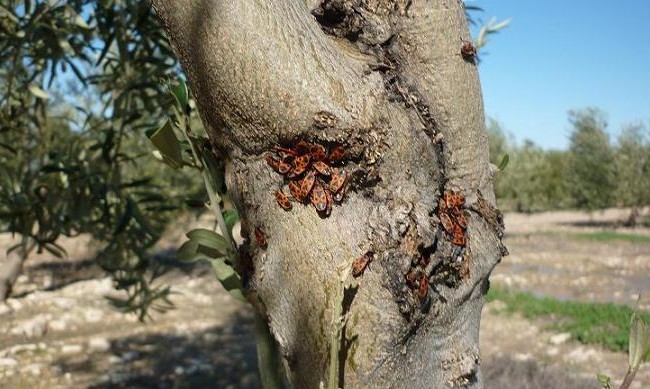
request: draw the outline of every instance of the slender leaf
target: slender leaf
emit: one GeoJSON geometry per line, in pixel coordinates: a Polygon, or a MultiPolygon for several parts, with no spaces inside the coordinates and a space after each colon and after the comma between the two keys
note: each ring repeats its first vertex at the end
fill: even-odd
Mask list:
{"type": "Polygon", "coordinates": [[[37,86],[33,84],[29,84],[28,86],[28,90],[35,96],[42,99],[49,99],[49,95],[44,90],[37,86]]]}
{"type": "Polygon", "coordinates": [[[211,230],[205,229],[194,229],[186,234],[189,239],[198,243],[199,246],[198,251],[213,258],[226,255],[231,248],[231,246],[227,239],[211,230]]]}
{"type": "Polygon", "coordinates": [[[509,154],[505,154],[501,160],[499,164],[498,169],[501,171],[505,170],[509,162],[509,154]]]}
{"type": "Polygon", "coordinates": [[[232,296],[241,301],[246,302],[246,300],[242,292],[242,288],[241,281],[232,267],[225,263],[224,259],[213,259],[211,262],[215,275],[222,285],[232,296]]]}
{"type": "Polygon", "coordinates": [[[188,91],[187,86],[184,80],[179,79],[175,83],[173,82],[169,84],[169,89],[171,93],[174,97],[178,103],[183,112],[186,112],[188,105],[189,98],[188,97],[188,91]]]}

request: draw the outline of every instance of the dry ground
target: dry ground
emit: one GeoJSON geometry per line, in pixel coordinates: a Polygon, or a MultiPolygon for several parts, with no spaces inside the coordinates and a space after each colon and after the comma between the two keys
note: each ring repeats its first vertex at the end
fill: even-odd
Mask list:
{"type": "MultiPolygon", "coordinates": [[[[16,288],[16,296],[0,307],[0,388],[113,387],[185,387],[258,388],[252,316],[246,306],[233,300],[223,291],[205,266],[180,269],[166,275],[163,281],[172,284],[177,294],[172,298],[178,308],[165,314],[155,314],[153,321],[143,324],[112,309],[101,296],[114,294],[111,283],[89,260],[93,250],[91,242],[77,239],[66,243],[71,259],[64,263],[45,256],[33,258],[16,288]]],[[[493,283],[561,298],[585,301],[612,301],[632,305],[638,292],[650,298],[650,245],[623,241],[593,242],[572,239],[568,233],[599,228],[624,216],[622,211],[614,210],[592,216],[569,212],[530,215],[506,214],[507,235],[506,241],[511,253],[497,268],[492,278],[493,283]]],[[[533,322],[498,312],[503,304],[497,301],[486,305],[481,325],[481,342],[486,386],[490,388],[598,388],[594,373],[602,372],[621,378],[625,370],[627,355],[580,344],[561,334],[544,331],[544,322],[533,322]]],[[[180,242],[180,233],[170,233],[160,249],[169,251],[180,242]]],[[[650,386],[650,366],[644,366],[635,387],[650,386]]],[[[0,247],[6,247],[8,238],[0,236],[0,247]]],[[[641,229],[632,233],[650,235],[650,231],[641,229]]],[[[645,310],[650,299],[645,298],[645,310]]]]}

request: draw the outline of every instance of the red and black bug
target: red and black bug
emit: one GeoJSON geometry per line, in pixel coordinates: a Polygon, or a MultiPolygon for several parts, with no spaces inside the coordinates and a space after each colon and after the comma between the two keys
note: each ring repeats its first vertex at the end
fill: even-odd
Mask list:
{"type": "Polygon", "coordinates": [[[476,61],[477,57],[477,50],[473,43],[470,41],[465,41],[461,47],[461,55],[463,59],[469,62],[473,63],[476,61]]]}
{"type": "Polygon", "coordinates": [[[341,145],[334,147],[330,152],[328,157],[328,161],[331,163],[340,162],[338,161],[342,160],[345,154],[345,150],[341,145]]]}
{"type": "Polygon", "coordinates": [[[447,233],[452,234],[454,231],[454,223],[448,214],[442,211],[439,215],[440,222],[444,229],[447,233]]]}
{"type": "Polygon", "coordinates": [[[332,197],[333,201],[338,204],[339,203],[341,203],[344,197],[345,193],[345,189],[344,189],[337,192],[332,195],[332,197]]]}
{"type": "Polygon", "coordinates": [[[310,160],[310,156],[307,154],[305,154],[294,158],[292,165],[292,169],[293,168],[291,173],[294,177],[302,174],[308,169],[310,160]]]}
{"type": "Polygon", "coordinates": [[[331,174],[331,170],[329,166],[325,162],[321,161],[315,161],[312,163],[312,167],[322,175],[326,176],[330,176],[331,174]]]}
{"type": "Polygon", "coordinates": [[[267,248],[267,242],[266,237],[261,228],[256,226],[254,230],[255,240],[256,238],[257,243],[260,248],[265,249],[267,248]]]}
{"type": "Polygon", "coordinates": [[[340,169],[335,169],[332,173],[330,182],[329,184],[329,188],[332,193],[337,193],[342,189],[345,184],[347,178],[347,174],[344,170],[340,169]]]}
{"type": "Polygon", "coordinates": [[[325,188],[324,189],[325,194],[326,198],[326,201],[327,203],[325,211],[323,213],[324,216],[328,216],[331,214],[332,206],[332,197],[330,191],[325,188]]]}
{"type": "Polygon", "coordinates": [[[291,169],[291,165],[283,160],[278,160],[270,156],[266,156],[265,159],[268,164],[275,170],[279,173],[284,175],[285,174],[291,169]]]}
{"type": "Polygon", "coordinates": [[[463,247],[466,245],[467,240],[465,235],[465,231],[458,225],[456,225],[453,234],[452,239],[452,243],[455,245],[463,247]]]}
{"type": "Polygon", "coordinates": [[[315,174],[312,170],[300,181],[299,185],[300,189],[300,201],[302,202],[309,195],[313,188],[316,180],[315,174]]]}
{"type": "Polygon", "coordinates": [[[457,224],[463,229],[467,229],[468,221],[467,223],[467,218],[464,212],[463,211],[459,211],[457,215],[455,215],[457,224]]]}
{"type": "Polygon", "coordinates": [[[288,211],[292,209],[292,205],[287,195],[280,189],[275,192],[275,194],[277,203],[285,210],[288,211]]]}
{"type": "Polygon", "coordinates": [[[312,145],[304,140],[300,140],[295,146],[295,153],[303,155],[301,154],[309,153],[312,145]]]}
{"type": "Polygon", "coordinates": [[[301,187],[299,183],[295,181],[290,181],[288,184],[291,195],[298,201],[300,202],[304,201],[305,197],[306,196],[302,196],[301,189],[301,187]]]}
{"type": "Polygon", "coordinates": [[[326,159],[327,155],[327,153],[325,147],[319,144],[315,144],[310,147],[310,153],[313,160],[318,161],[322,161],[326,159]]]}
{"type": "Polygon", "coordinates": [[[365,270],[369,265],[373,258],[373,253],[369,252],[365,254],[356,258],[353,263],[351,271],[354,278],[357,278],[363,274],[365,270]]]}
{"type": "Polygon", "coordinates": [[[412,270],[404,276],[408,286],[412,288],[416,287],[418,285],[417,280],[418,271],[416,270],[412,270]]]}
{"type": "Polygon", "coordinates": [[[324,187],[319,183],[315,183],[311,192],[311,202],[315,208],[319,212],[323,212],[327,210],[328,204],[327,196],[324,187]]]}
{"type": "Polygon", "coordinates": [[[428,279],[426,275],[422,275],[422,276],[419,281],[417,293],[419,299],[422,301],[427,297],[429,288],[428,279]]]}

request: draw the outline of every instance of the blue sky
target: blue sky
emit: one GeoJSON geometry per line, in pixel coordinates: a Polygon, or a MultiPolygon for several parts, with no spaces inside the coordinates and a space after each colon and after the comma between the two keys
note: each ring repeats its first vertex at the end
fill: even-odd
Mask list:
{"type": "Polygon", "coordinates": [[[650,124],[650,0],[627,0],[623,1],[601,0],[478,0],[465,3],[482,7],[484,12],[472,14],[486,22],[494,15],[500,21],[512,16],[512,22],[507,28],[492,36],[484,51],[479,68],[487,115],[498,120],[506,132],[511,133],[520,142],[527,138],[546,149],[565,149],[568,145],[569,126],[566,115],[569,110],[593,106],[605,111],[609,120],[608,131],[614,141],[622,126],[641,121],[650,124]]]}

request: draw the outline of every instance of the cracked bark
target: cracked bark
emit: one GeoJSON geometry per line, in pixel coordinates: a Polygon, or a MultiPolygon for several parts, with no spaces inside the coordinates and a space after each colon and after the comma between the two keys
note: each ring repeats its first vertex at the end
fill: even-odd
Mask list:
{"type": "Polygon", "coordinates": [[[193,90],[206,128],[227,159],[226,174],[227,185],[243,217],[242,232],[253,243],[253,226],[261,226],[267,234],[268,248],[264,251],[250,244],[256,269],[247,285],[248,296],[268,322],[290,371],[289,379],[297,387],[314,388],[327,377],[329,339],[338,267],[371,250],[376,257],[362,277],[349,309],[340,385],[347,387],[401,387],[482,386],[478,345],[479,318],[488,277],[504,251],[500,241],[502,226],[495,210],[483,109],[477,70],[459,54],[463,40],[470,39],[462,4],[457,0],[409,1],[405,0],[257,1],[183,0],[152,1],[164,25],[193,90]],[[348,153],[346,169],[353,176],[343,204],[334,207],[330,216],[321,219],[311,207],[296,205],[287,213],[277,205],[272,194],[282,179],[265,164],[264,153],[274,145],[299,138],[344,144],[348,153]],[[434,211],[444,190],[461,191],[470,206],[467,247],[460,251],[445,238],[434,211]],[[431,259],[431,304],[421,310],[410,290],[405,290],[404,276],[422,255],[431,259]],[[457,283],[444,278],[455,270],[440,266],[451,258],[465,261],[468,270],[457,283]],[[313,118],[322,111],[335,115],[335,124],[324,126],[313,118]]]}

